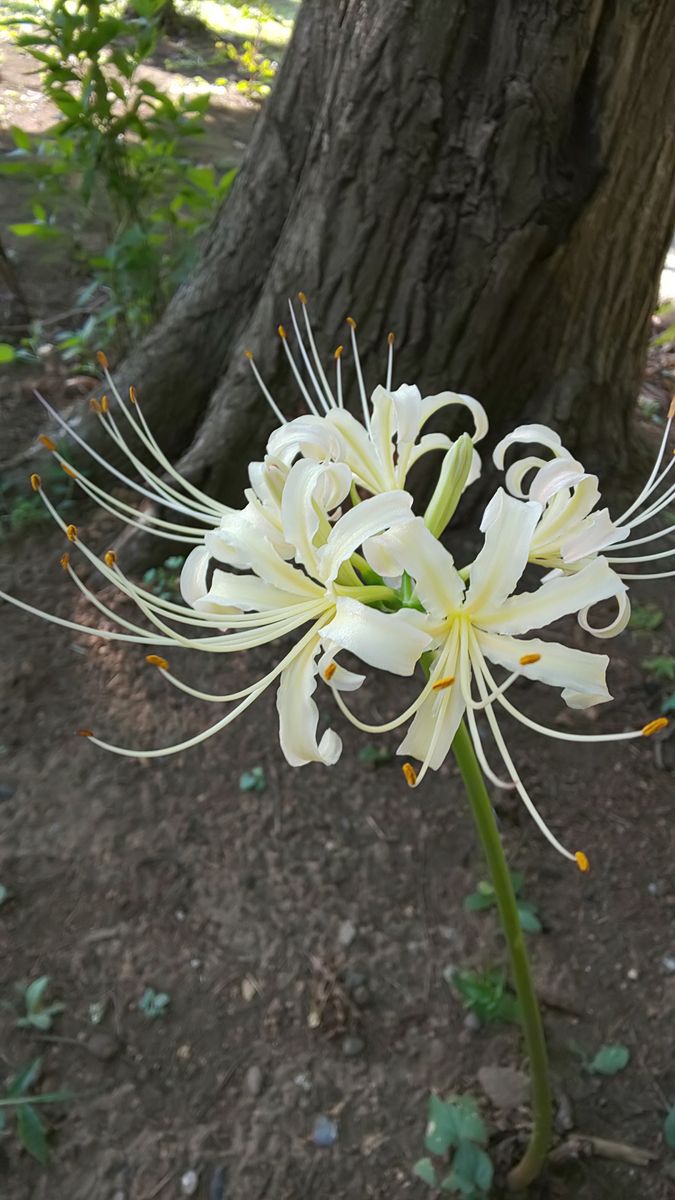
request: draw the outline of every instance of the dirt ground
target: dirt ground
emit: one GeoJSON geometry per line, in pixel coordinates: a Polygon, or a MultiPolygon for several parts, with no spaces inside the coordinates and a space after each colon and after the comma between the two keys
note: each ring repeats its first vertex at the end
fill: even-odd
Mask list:
{"type": "MultiPolygon", "coordinates": [[[[38,1090],[72,1089],[75,1100],[43,1110],[51,1128],[52,1163],[46,1170],[20,1151],[11,1129],[0,1141],[0,1196],[5,1200],[170,1200],[185,1194],[180,1179],[194,1170],[199,1200],[358,1200],[426,1195],[409,1170],[422,1152],[428,1092],[468,1092],[478,1098],[492,1133],[491,1151],[504,1164],[527,1129],[528,1108],[502,1109],[486,1097],[477,1078],[482,1067],[525,1066],[516,1027],[494,1024],[476,1030],[446,978],[448,968],[500,966],[505,954],[493,913],[466,914],[462,901],[484,874],[456,771],[448,766],[411,793],[395,758],[374,769],[357,757],[367,742],[319,695],[323,717],[341,733],[346,747],[338,767],[290,770],[279,753],[272,693],[233,726],[193,751],[164,761],[112,759],[72,734],[84,726],[123,744],[168,744],[212,721],[213,711],[168,687],[136,648],[118,647],[45,624],[5,605],[0,611],[0,881],[11,893],[0,912],[0,1083],[40,1054],[44,1062],[38,1090]],[[45,973],[66,1009],[47,1034],[16,1028],[16,987],[45,973]],[[138,1006],[148,986],[171,996],[166,1015],[150,1020],[138,1006]],[[317,1146],[312,1133],[321,1116],[335,1120],[338,1135],[331,1147],[317,1146]],[[240,776],[255,767],[264,769],[264,790],[241,791],[240,776]]],[[[588,852],[593,870],[583,877],[550,849],[516,801],[495,797],[510,861],[525,874],[525,895],[538,905],[544,932],[529,937],[555,1072],[558,1138],[577,1130],[654,1153],[648,1168],[593,1157],[552,1170],[532,1194],[540,1200],[665,1200],[673,1192],[662,1135],[664,1114],[675,1098],[675,890],[672,803],[675,744],[667,734],[648,742],[580,748],[542,739],[504,721],[512,752],[545,817],[565,842],[588,852]],[[617,1041],[631,1050],[628,1068],[611,1078],[589,1075],[581,1058],[617,1041]]],[[[609,647],[615,704],[586,714],[564,714],[551,689],[515,685],[514,702],[548,724],[610,731],[639,725],[658,713],[665,690],[649,681],[641,664],[649,656],[672,653],[675,624],[666,586],[648,584],[638,594],[663,609],[663,622],[652,632],[629,631],[609,647]]],[[[94,615],[57,566],[63,540],[51,527],[0,542],[0,586],[60,615],[95,624],[94,615]]],[[[273,654],[260,650],[227,662],[172,659],[176,672],[209,691],[238,686],[265,673],[273,654]]],[[[12,374],[2,398],[3,457],[39,430],[26,375],[12,374]]],[[[370,720],[382,720],[404,708],[413,684],[394,679],[363,690],[370,720]]],[[[77,522],[96,549],[105,550],[114,530],[85,508],[77,522]]],[[[599,647],[570,622],[564,635],[581,648],[599,647]]],[[[67,394],[66,380],[51,377],[52,390],[67,394]]],[[[395,751],[395,733],[377,743],[395,751]]]]}

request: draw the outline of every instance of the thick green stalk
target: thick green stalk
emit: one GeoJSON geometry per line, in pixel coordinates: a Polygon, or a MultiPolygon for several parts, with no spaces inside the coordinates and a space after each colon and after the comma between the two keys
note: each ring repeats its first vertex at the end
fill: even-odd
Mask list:
{"type": "Polygon", "coordinates": [[[552,1098],[549,1078],[548,1059],[541,1015],[533,985],[529,962],[509,870],[491,804],[469,734],[463,722],[454,739],[452,748],[464,782],[481,843],[487,861],[510,957],[513,981],[520,1005],[524,1035],[529,1058],[532,1092],[533,1129],[528,1147],[521,1161],[509,1173],[508,1184],[511,1191],[523,1190],[540,1174],[550,1147],[552,1128],[552,1098]]]}

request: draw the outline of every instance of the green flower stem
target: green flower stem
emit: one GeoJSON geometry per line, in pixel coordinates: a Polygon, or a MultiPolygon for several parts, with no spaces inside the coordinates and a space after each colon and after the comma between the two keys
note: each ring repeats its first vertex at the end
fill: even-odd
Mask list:
{"type": "Polygon", "coordinates": [[[541,1015],[533,985],[530,967],[509,870],[491,804],[469,734],[462,721],[453,742],[452,749],[464,782],[478,833],[487,862],[510,955],[513,981],[520,1005],[525,1040],[529,1058],[532,1089],[533,1128],[529,1144],[523,1158],[509,1173],[508,1186],[511,1191],[523,1190],[540,1174],[550,1147],[552,1128],[552,1098],[548,1067],[548,1059],[541,1015]]]}

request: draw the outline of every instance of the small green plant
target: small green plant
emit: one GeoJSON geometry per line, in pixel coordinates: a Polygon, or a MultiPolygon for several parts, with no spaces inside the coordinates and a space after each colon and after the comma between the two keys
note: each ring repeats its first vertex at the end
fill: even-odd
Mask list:
{"type": "Polygon", "coordinates": [[[23,999],[25,1007],[25,1015],[17,1020],[16,1025],[23,1028],[34,1028],[41,1031],[48,1031],[52,1026],[54,1017],[64,1011],[65,1005],[60,1002],[47,1003],[46,996],[51,981],[49,976],[42,976],[31,982],[25,989],[23,993],[23,999]]]}
{"type": "Polygon", "coordinates": [[[418,1160],[413,1167],[413,1176],[442,1192],[463,1196],[467,1200],[481,1200],[489,1194],[493,1179],[493,1166],[484,1148],[488,1140],[486,1127],[473,1100],[467,1097],[451,1096],[444,1100],[434,1094],[429,1098],[425,1143],[428,1155],[418,1160]],[[450,1169],[446,1175],[449,1154],[451,1154],[450,1169]]]}
{"type": "MultiPolygon", "coordinates": [[[[31,529],[52,520],[39,495],[31,491],[28,495],[17,495],[14,484],[8,480],[0,480],[0,541],[14,534],[27,532],[31,529]]],[[[43,482],[62,513],[66,515],[75,505],[75,495],[78,490],[77,484],[59,468],[55,460],[49,459],[42,471],[43,482]]],[[[62,448],[57,443],[57,450],[62,448]]]]}
{"type": "Polygon", "coordinates": [[[7,1092],[0,1099],[0,1136],[8,1131],[5,1110],[15,1113],[16,1133],[21,1146],[43,1166],[49,1162],[49,1152],[46,1126],[35,1105],[66,1102],[73,1098],[72,1093],[64,1091],[32,1095],[31,1091],[40,1077],[43,1059],[37,1058],[29,1065],[21,1070],[9,1083],[7,1092]]]}
{"type": "Polygon", "coordinates": [[[185,560],[182,555],[175,555],[167,558],[161,566],[152,567],[145,571],[142,581],[146,588],[161,599],[168,600],[174,600],[179,593],[179,574],[185,560]]]}
{"type": "Polygon", "coordinates": [[[641,604],[633,603],[632,608],[631,615],[629,623],[629,627],[635,631],[646,632],[654,631],[662,624],[664,617],[663,611],[656,604],[641,604]]]}
{"type": "Polygon", "coordinates": [[[358,758],[361,763],[366,764],[374,768],[390,763],[394,757],[394,752],[390,749],[384,746],[379,746],[371,744],[367,744],[358,750],[358,758]]]}
{"type": "MultiPolygon", "coordinates": [[[[524,883],[523,874],[513,870],[510,874],[513,889],[516,896],[518,912],[521,928],[525,931],[531,933],[539,933],[543,930],[537,912],[537,906],[532,902],[526,900],[520,896],[524,883]]],[[[478,884],[476,890],[464,899],[464,911],[473,912],[484,911],[491,908],[496,908],[496,898],[495,889],[489,881],[481,880],[478,884]]]]}
{"type": "Polygon", "coordinates": [[[657,682],[675,682],[675,657],[667,655],[659,655],[643,660],[641,665],[657,682]]]}
{"type": "Polygon", "coordinates": [[[264,791],[267,785],[264,767],[257,765],[242,773],[239,780],[239,789],[243,792],[255,791],[260,792],[264,791]]]}
{"type": "Polygon", "coordinates": [[[170,995],[165,992],[157,992],[154,988],[150,987],[145,989],[144,993],[139,1002],[138,1007],[148,1019],[155,1019],[165,1016],[168,1010],[170,1003],[170,995]]]}
{"type": "Polygon", "coordinates": [[[459,993],[467,1009],[475,1014],[483,1024],[497,1021],[518,1022],[520,1018],[519,1008],[516,998],[509,989],[504,973],[499,970],[474,971],[469,969],[461,969],[452,972],[449,977],[449,981],[459,993]]]}
{"type": "Polygon", "coordinates": [[[583,1068],[589,1074],[608,1076],[612,1076],[625,1069],[630,1060],[630,1052],[628,1048],[620,1044],[611,1044],[603,1045],[591,1059],[578,1044],[573,1044],[571,1047],[581,1060],[583,1068]]]}

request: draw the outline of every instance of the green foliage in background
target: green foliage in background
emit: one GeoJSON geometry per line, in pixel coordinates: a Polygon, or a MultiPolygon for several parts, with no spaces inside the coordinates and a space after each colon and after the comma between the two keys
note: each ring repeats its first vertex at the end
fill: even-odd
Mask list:
{"type": "MultiPolygon", "coordinates": [[[[120,15],[117,7],[94,0],[56,0],[52,7],[26,7],[4,22],[13,28],[16,43],[31,55],[40,71],[43,89],[61,116],[47,133],[34,136],[15,126],[10,130],[15,146],[0,165],[3,175],[29,177],[35,188],[30,219],[9,227],[15,236],[44,239],[65,238],[77,259],[88,266],[93,282],[79,298],[83,320],[56,344],[66,358],[84,363],[93,348],[118,340],[122,346],[155,320],[194,260],[196,236],[209,221],[216,206],[230,188],[234,171],[219,177],[212,166],[194,166],[183,155],[185,140],[203,132],[209,94],[173,97],[138,72],[155,50],[162,0],[137,0],[120,15]],[[105,245],[93,247],[92,230],[104,229],[105,245]]],[[[31,357],[36,351],[29,338],[23,354],[31,357]]]]}

